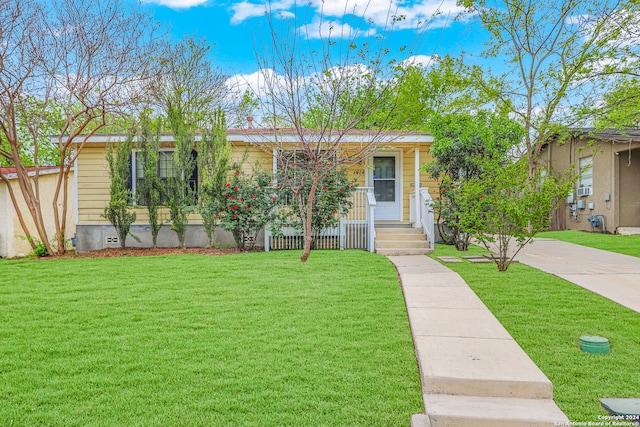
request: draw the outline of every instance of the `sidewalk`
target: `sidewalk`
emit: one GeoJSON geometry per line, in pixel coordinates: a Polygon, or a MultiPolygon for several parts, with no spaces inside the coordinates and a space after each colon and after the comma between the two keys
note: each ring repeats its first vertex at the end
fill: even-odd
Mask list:
{"type": "Polygon", "coordinates": [[[400,277],[419,366],[426,414],[413,416],[411,426],[451,427],[501,427],[522,426],[537,427],[550,426],[569,421],[553,401],[552,384],[457,273],[426,256],[388,256],[396,267],[400,277]]]}
{"type": "Polygon", "coordinates": [[[514,260],[562,278],[638,312],[640,312],[640,258],[615,253],[551,239],[537,238],[530,244],[524,247],[514,260]]]}

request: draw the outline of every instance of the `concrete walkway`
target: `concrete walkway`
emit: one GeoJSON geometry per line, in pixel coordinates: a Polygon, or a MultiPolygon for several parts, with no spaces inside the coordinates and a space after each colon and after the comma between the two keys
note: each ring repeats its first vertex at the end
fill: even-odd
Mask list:
{"type": "Polygon", "coordinates": [[[390,261],[397,267],[404,294],[420,372],[426,414],[412,417],[411,426],[452,427],[484,427],[539,426],[568,425],[568,420],[552,399],[552,384],[515,341],[458,274],[426,256],[389,256],[390,261]]]}
{"type": "Polygon", "coordinates": [[[515,260],[538,269],[560,277],[640,313],[640,262],[639,258],[587,247],[552,239],[537,238],[532,243],[524,247],[516,256],[515,260]]]}

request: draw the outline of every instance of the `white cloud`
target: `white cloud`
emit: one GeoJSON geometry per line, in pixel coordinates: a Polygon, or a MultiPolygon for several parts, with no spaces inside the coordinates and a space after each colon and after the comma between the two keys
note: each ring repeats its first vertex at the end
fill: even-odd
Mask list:
{"type": "MultiPolygon", "coordinates": [[[[315,12],[317,21],[322,14],[323,19],[335,27],[341,26],[345,27],[350,26],[349,17],[365,17],[374,27],[381,28],[388,27],[392,25],[396,28],[403,29],[413,28],[418,29],[426,27],[433,28],[445,27],[451,24],[456,16],[465,9],[457,5],[455,0],[426,0],[397,2],[389,0],[311,0],[308,4],[315,12]]],[[[255,3],[245,0],[232,6],[233,14],[231,20],[232,24],[237,24],[247,19],[264,15],[267,10],[267,5],[263,2],[255,3]]],[[[269,10],[285,17],[294,17],[293,9],[296,5],[295,0],[280,0],[268,4],[269,10]]],[[[311,33],[319,34],[319,30],[311,33]]]]}
{"type": "Polygon", "coordinates": [[[266,14],[268,9],[282,17],[289,18],[295,16],[290,10],[295,4],[295,0],[282,0],[280,1],[271,2],[268,6],[266,3],[252,3],[247,1],[243,1],[235,4],[231,7],[233,14],[231,18],[231,24],[238,24],[250,18],[262,16],[266,14]]]}
{"type": "Polygon", "coordinates": [[[299,28],[299,33],[309,39],[313,39],[330,38],[334,39],[339,38],[352,38],[356,30],[347,24],[340,24],[339,22],[331,21],[321,21],[318,19],[311,23],[303,26],[299,28]]]}
{"type": "Polygon", "coordinates": [[[413,66],[428,67],[434,64],[434,62],[438,59],[437,56],[419,55],[414,55],[404,60],[399,62],[399,65],[404,66],[413,66]]]}
{"type": "Polygon", "coordinates": [[[143,0],[144,3],[152,3],[164,6],[175,9],[185,9],[201,5],[207,2],[209,0],[143,0]]]}

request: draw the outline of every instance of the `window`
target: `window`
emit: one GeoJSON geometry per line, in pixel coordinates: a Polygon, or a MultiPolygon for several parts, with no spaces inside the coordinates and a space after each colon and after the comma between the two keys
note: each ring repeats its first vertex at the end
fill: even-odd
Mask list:
{"type": "Polygon", "coordinates": [[[374,157],[373,163],[374,165],[373,179],[374,189],[374,194],[377,201],[386,202],[395,202],[396,198],[396,157],[374,157]]]}
{"type": "Polygon", "coordinates": [[[579,159],[579,172],[580,174],[578,186],[579,188],[588,187],[592,187],[593,181],[593,156],[587,156],[579,159]]]}
{"type": "MultiPolygon", "coordinates": [[[[165,205],[169,203],[170,180],[175,177],[174,160],[173,158],[174,150],[163,150],[159,152],[158,161],[158,175],[160,179],[160,204],[165,205]]],[[[143,194],[137,190],[143,186],[145,180],[143,163],[139,152],[133,151],[131,158],[132,169],[130,190],[131,188],[134,199],[138,205],[145,206],[146,202],[143,194]]],[[[197,179],[198,173],[196,165],[190,178],[188,180],[191,188],[197,195],[197,179]]],[[[191,151],[192,158],[195,162],[197,158],[197,151],[191,151]]]]}

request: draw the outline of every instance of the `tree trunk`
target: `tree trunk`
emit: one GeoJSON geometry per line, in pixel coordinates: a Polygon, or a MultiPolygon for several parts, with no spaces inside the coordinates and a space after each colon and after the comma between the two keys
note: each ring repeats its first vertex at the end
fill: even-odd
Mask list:
{"type": "Polygon", "coordinates": [[[305,262],[308,260],[313,243],[312,223],[313,215],[312,216],[313,203],[318,183],[321,179],[317,177],[313,181],[309,193],[307,201],[307,209],[306,214],[302,217],[303,221],[304,235],[304,245],[303,252],[300,259],[301,262],[305,262]]]}

